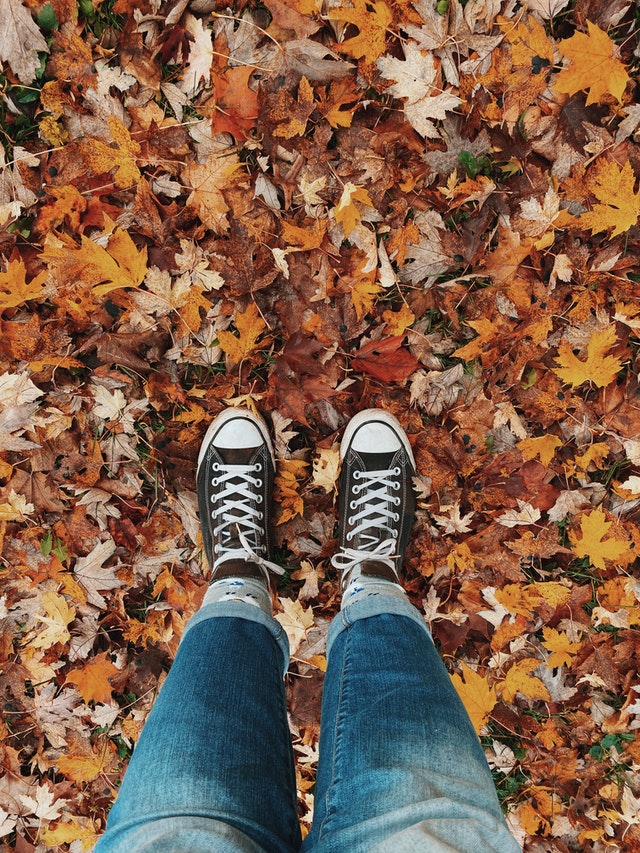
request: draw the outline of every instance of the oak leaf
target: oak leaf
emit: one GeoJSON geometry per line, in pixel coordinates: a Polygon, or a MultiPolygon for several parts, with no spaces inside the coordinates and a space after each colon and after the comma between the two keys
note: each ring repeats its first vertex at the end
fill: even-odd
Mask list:
{"type": "Polygon", "coordinates": [[[573,550],[577,557],[582,558],[588,557],[594,567],[604,570],[607,561],[616,562],[628,551],[628,543],[615,537],[605,538],[613,523],[607,520],[604,512],[601,508],[597,508],[588,513],[583,513],[580,520],[580,537],[577,531],[570,531],[569,537],[573,550]]]}
{"type": "Polygon", "coordinates": [[[557,77],[554,87],[558,92],[573,95],[580,91],[588,91],[586,106],[600,102],[608,95],[613,95],[620,103],[627,84],[630,80],[624,65],[618,57],[619,51],[616,45],[602,29],[591,21],[587,21],[588,34],[576,32],[570,38],[561,40],[559,44],[560,51],[571,60],[570,66],[562,70],[557,77]]]}
{"type": "Polygon", "coordinates": [[[578,220],[579,225],[590,229],[593,234],[612,230],[611,235],[613,237],[625,232],[636,224],[640,211],[640,192],[634,192],[635,184],[635,176],[630,163],[627,159],[622,167],[613,161],[599,161],[588,176],[587,186],[596,197],[599,203],[593,204],[590,210],[580,216],[578,220]]]}
{"type": "Polygon", "coordinates": [[[561,340],[556,361],[559,367],[553,368],[553,372],[574,388],[589,380],[599,387],[604,387],[610,384],[615,378],[622,365],[618,358],[606,354],[617,341],[615,326],[611,324],[603,329],[594,331],[589,340],[587,347],[587,357],[585,361],[580,360],[574,353],[570,343],[565,339],[561,340]]]}
{"type": "Polygon", "coordinates": [[[454,687],[466,709],[477,734],[480,733],[497,701],[495,688],[489,686],[487,678],[480,675],[462,661],[462,675],[455,673],[450,676],[454,687]]]}
{"type": "Polygon", "coordinates": [[[362,58],[367,62],[372,63],[376,61],[386,49],[386,35],[393,21],[393,16],[387,4],[381,0],[353,0],[353,8],[335,7],[329,8],[328,15],[330,19],[352,24],[359,30],[358,35],[333,45],[335,49],[358,59],[362,58]]]}
{"type": "Polygon", "coordinates": [[[255,303],[251,302],[244,312],[237,312],[235,324],[239,334],[237,338],[232,332],[222,330],[218,332],[218,340],[220,348],[228,355],[231,363],[237,364],[247,357],[256,347],[258,339],[265,330],[266,325],[255,303]]]}
{"type": "Polygon", "coordinates": [[[85,663],[81,668],[73,669],[67,674],[66,681],[76,685],[85,702],[108,703],[111,699],[113,688],[108,680],[119,672],[109,657],[107,652],[103,652],[96,655],[85,663]]]}

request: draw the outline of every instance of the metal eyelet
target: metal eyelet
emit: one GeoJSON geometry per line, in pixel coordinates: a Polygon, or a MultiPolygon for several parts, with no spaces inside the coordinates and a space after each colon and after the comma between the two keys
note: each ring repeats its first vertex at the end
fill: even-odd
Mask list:
{"type": "Polygon", "coordinates": [[[347,520],[347,524],[351,525],[354,524],[354,518],[353,516],[349,516],[347,520]]]}
{"type": "Polygon", "coordinates": [[[263,501],[263,497],[260,493],[256,495],[256,500],[258,504],[261,504],[263,501]]]}
{"type": "Polygon", "coordinates": [[[215,471],[219,471],[220,470],[220,466],[219,463],[215,462],[211,464],[211,470],[215,471]]]}
{"type": "Polygon", "coordinates": [[[261,488],[263,484],[263,483],[262,479],[257,479],[255,483],[256,487],[257,488],[261,488]]]}
{"type": "Polygon", "coordinates": [[[356,469],[353,473],[353,479],[355,480],[359,480],[361,477],[360,472],[357,470],[356,469]]]}
{"type": "Polygon", "coordinates": [[[397,522],[400,520],[400,516],[398,513],[394,513],[393,516],[395,522],[397,522]]]}
{"type": "Polygon", "coordinates": [[[357,509],[357,505],[356,501],[352,500],[349,504],[349,508],[352,510],[356,510],[357,509]]]}
{"type": "Polygon", "coordinates": [[[352,532],[348,532],[346,535],[346,540],[349,542],[351,542],[353,538],[353,536],[352,532]]]}
{"type": "Polygon", "coordinates": [[[393,501],[394,505],[399,506],[401,503],[401,498],[399,497],[395,497],[393,501]]]}
{"type": "Polygon", "coordinates": [[[400,468],[396,466],[393,471],[394,475],[399,476],[401,472],[400,468]]]}

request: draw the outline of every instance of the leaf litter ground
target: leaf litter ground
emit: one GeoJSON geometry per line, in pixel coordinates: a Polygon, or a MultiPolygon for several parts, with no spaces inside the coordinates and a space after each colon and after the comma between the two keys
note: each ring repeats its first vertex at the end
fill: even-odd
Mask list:
{"type": "Polygon", "coordinates": [[[417,458],[419,509],[405,568],[408,594],[423,611],[486,751],[509,824],[526,851],[630,851],[640,849],[640,719],[638,566],[640,486],[638,203],[639,139],[637,20],[632,3],[553,0],[321,2],[207,3],[30,3],[2,0],[3,162],[0,180],[0,511],[3,723],[0,834],[17,851],[89,850],[101,831],[136,739],[206,585],[193,486],[199,443],[212,417],[230,403],[261,411],[271,423],[277,455],[277,560],[288,569],[274,603],[293,645],[289,692],[303,830],[311,818],[326,629],[339,604],[338,580],[333,569],[339,434],[350,416],[363,407],[382,406],[399,416],[417,458]]]}

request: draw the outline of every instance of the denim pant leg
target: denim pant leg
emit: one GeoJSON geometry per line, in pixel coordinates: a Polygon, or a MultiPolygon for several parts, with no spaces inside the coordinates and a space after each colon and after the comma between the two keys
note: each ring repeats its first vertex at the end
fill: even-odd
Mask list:
{"type": "Polygon", "coordinates": [[[108,820],[106,831],[94,853],[212,853],[294,853],[300,845],[293,757],[286,712],[283,672],[288,664],[288,641],[280,625],[256,607],[238,602],[208,604],[190,620],[171,669],[145,725],[108,820]]]}
{"type": "Polygon", "coordinates": [[[377,594],[357,602],[336,617],[329,633],[328,667],[324,687],[320,749],[313,827],[302,848],[317,853],[455,853],[517,853],[520,849],[506,827],[481,745],[420,614],[408,601],[377,594]]]}

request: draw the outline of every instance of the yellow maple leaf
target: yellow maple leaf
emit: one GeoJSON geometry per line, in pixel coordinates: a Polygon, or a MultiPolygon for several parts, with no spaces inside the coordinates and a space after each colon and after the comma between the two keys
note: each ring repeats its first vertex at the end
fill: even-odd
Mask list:
{"type": "Polygon", "coordinates": [[[411,326],[415,320],[415,315],[406,303],[403,303],[399,311],[395,312],[391,310],[385,310],[383,313],[383,319],[385,323],[385,333],[393,336],[404,334],[407,328],[411,326]]]}
{"type": "Polygon", "coordinates": [[[85,702],[94,701],[98,703],[108,703],[111,699],[112,687],[108,679],[119,672],[108,656],[107,652],[103,652],[96,655],[81,667],[70,671],[67,675],[66,681],[76,685],[85,702]]]}
{"type": "Polygon", "coordinates": [[[305,475],[308,465],[306,461],[298,459],[279,460],[275,481],[276,502],[281,511],[277,524],[282,524],[292,519],[297,515],[302,515],[304,510],[304,503],[300,494],[298,480],[305,475]]]}
{"type": "Polygon", "coordinates": [[[226,188],[230,186],[240,165],[236,155],[229,153],[222,154],[217,152],[209,155],[205,163],[188,163],[181,175],[192,191],[187,200],[187,206],[194,208],[204,226],[217,233],[222,233],[228,230],[229,225],[226,215],[229,209],[222,192],[226,188]]]}
{"type": "Polygon", "coordinates": [[[455,350],[453,356],[467,361],[471,361],[483,354],[484,345],[493,342],[497,335],[499,327],[499,324],[492,321],[485,317],[483,317],[475,321],[471,320],[465,323],[477,332],[478,336],[465,345],[455,350]]]}
{"type": "Polygon", "coordinates": [[[54,826],[51,822],[45,827],[40,829],[39,840],[47,845],[47,849],[60,849],[61,844],[70,844],[75,841],[80,841],[82,851],[86,851],[92,848],[97,842],[99,835],[92,821],[85,818],[71,816],[69,821],[59,822],[54,826]]]}
{"type": "Polygon", "coordinates": [[[115,169],[113,179],[116,187],[120,189],[128,188],[137,184],[141,176],[135,160],[141,150],[140,146],[131,136],[126,128],[116,116],[109,116],[108,124],[113,143],[109,144],[97,138],[88,138],[80,142],[80,153],[94,174],[106,174],[115,169]]]}
{"type": "Polygon", "coordinates": [[[54,764],[61,773],[77,785],[81,785],[94,780],[104,771],[109,762],[110,757],[109,750],[114,748],[112,742],[107,740],[108,748],[99,747],[95,753],[87,742],[75,737],[68,739],[69,753],[55,758],[54,764]]]}
{"type": "Polygon", "coordinates": [[[580,91],[588,91],[586,106],[601,102],[606,95],[612,95],[620,102],[627,84],[630,80],[624,65],[618,57],[619,53],[617,46],[602,29],[591,21],[587,21],[588,34],[576,32],[570,38],[559,41],[559,50],[572,61],[570,66],[559,73],[554,86],[558,92],[572,95],[580,91]]]}
{"type": "Polygon", "coordinates": [[[313,89],[304,75],[300,81],[297,102],[283,89],[280,96],[288,98],[289,102],[286,108],[287,120],[276,127],[273,131],[274,135],[289,139],[295,136],[301,136],[305,133],[308,119],[315,107],[313,89]]]}
{"type": "Polygon", "coordinates": [[[238,338],[231,332],[222,330],[218,332],[218,342],[220,347],[229,357],[229,361],[233,364],[237,364],[248,356],[256,347],[258,339],[266,328],[266,324],[261,315],[255,303],[251,302],[245,311],[237,313],[235,324],[239,334],[238,338]]]}
{"type": "Polygon", "coordinates": [[[605,561],[615,561],[622,557],[628,549],[628,542],[613,537],[604,539],[614,522],[607,521],[604,511],[599,507],[587,513],[583,513],[580,520],[580,537],[577,531],[569,531],[569,537],[572,548],[577,557],[581,558],[588,557],[595,568],[605,570],[605,561]]]}
{"type": "Polygon", "coordinates": [[[358,35],[334,45],[335,50],[346,53],[356,58],[364,58],[366,62],[373,63],[383,54],[386,48],[386,34],[393,21],[392,13],[385,2],[369,0],[354,0],[352,8],[337,7],[328,9],[328,15],[330,19],[352,24],[359,30],[358,35]]]}
{"type": "Polygon", "coordinates": [[[537,677],[530,675],[531,671],[537,668],[540,664],[539,660],[532,658],[526,658],[511,666],[501,686],[503,702],[511,703],[518,692],[528,699],[540,699],[548,701],[551,697],[548,690],[542,681],[537,677]]]}
{"type": "Polygon", "coordinates": [[[28,284],[26,280],[26,267],[21,257],[16,257],[9,261],[6,272],[0,274],[0,311],[6,308],[17,307],[28,301],[43,298],[45,294],[43,286],[47,278],[46,271],[35,277],[28,284]]]}
{"type": "Polygon", "coordinates": [[[545,663],[548,668],[554,668],[564,666],[570,666],[573,658],[580,648],[581,642],[572,643],[566,633],[557,631],[556,629],[545,626],[543,629],[543,637],[542,644],[551,654],[545,663]]]}
{"type": "Polygon", "coordinates": [[[451,675],[451,680],[470,718],[476,732],[480,734],[482,728],[486,723],[496,703],[497,699],[495,688],[489,686],[487,678],[480,675],[463,662],[462,667],[462,676],[456,673],[451,675]]]}
{"type": "Polygon", "coordinates": [[[336,222],[343,225],[345,238],[348,238],[356,225],[361,219],[361,214],[355,203],[358,202],[373,207],[373,203],[366,189],[355,186],[352,182],[347,182],[344,186],[343,192],[340,200],[334,210],[336,222]]]}
{"type": "Polygon", "coordinates": [[[606,354],[617,341],[615,326],[612,324],[603,329],[594,331],[587,345],[587,357],[585,361],[581,360],[574,354],[570,343],[565,338],[560,342],[556,362],[560,366],[551,370],[563,380],[574,388],[587,381],[591,381],[598,387],[604,387],[611,383],[622,366],[621,362],[616,358],[606,354]]]}
{"type": "Polygon", "coordinates": [[[580,216],[578,222],[581,227],[589,228],[593,234],[607,231],[612,228],[611,237],[625,232],[636,224],[640,211],[640,192],[635,193],[635,175],[628,159],[621,168],[615,161],[598,160],[587,179],[587,187],[595,195],[599,203],[593,204],[590,210],[580,216]]]}
{"type": "Polygon", "coordinates": [[[571,589],[562,583],[553,581],[546,582],[536,582],[530,585],[529,590],[529,594],[539,596],[552,606],[555,607],[568,601],[571,595],[571,589]]]}
{"type": "Polygon", "coordinates": [[[368,313],[372,311],[375,303],[376,297],[382,289],[380,285],[373,280],[373,273],[370,277],[364,274],[353,284],[351,291],[351,297],[358,321],[360,320],[368,313]]]}
{"type": "Polygon", "coordinates": [[[106,249],[83,235],[79,246],[71,238],[65,238],[57,244],[47,244],[40,256],[61,284],[76,282],[92,286],[94,295],[102,295],[116,289],[139,286],[147,271],[147,247],[138,250],[127,232],[117,228],[109,239],[106,249]]]}
{"type": "Polygon", "coordinates": [[[65,645],[70,639],[70,633],[67,626],[75,618],[76,612],[74,608],[68,605],[64,597],[51,591],[47,591],[42,594],[42,605],[45,613],[37,617],[38,621],[45,625],[44,630],[37,633],[35,637],[28,642],[30,647],[46,650],[57,644],[65,645]]]}
{"type": "Polygon", "coordinates": [[[562,441],[556,436],[552,434],[538,437],[533,437],[521,440],[516,445],[522,453],[525,460],[530,460],[537,456],[545,467],[549,465],[558,447],[562,446],[562,441]]]}

